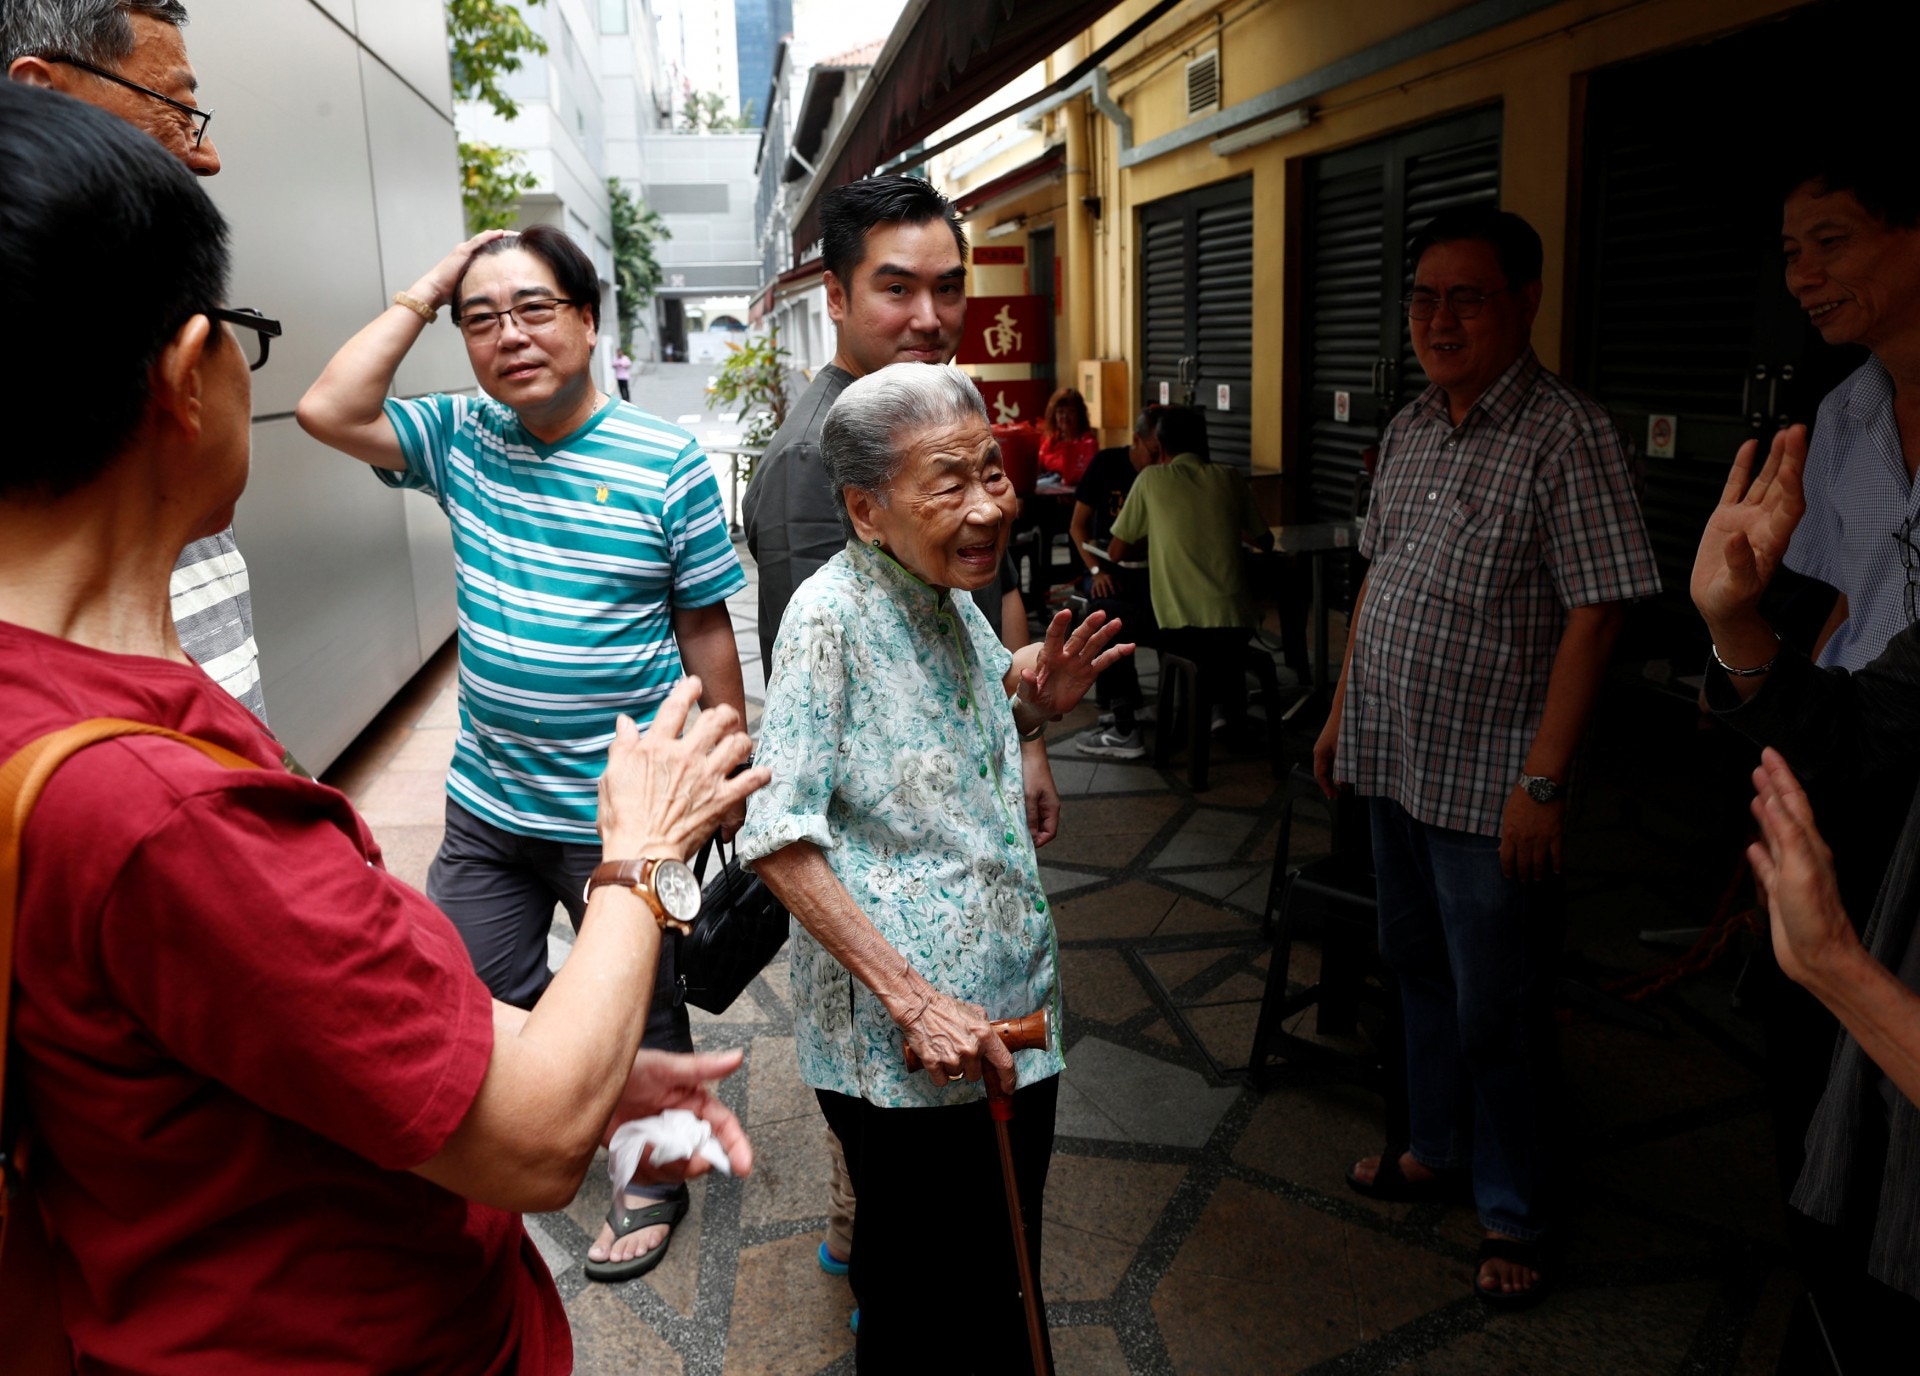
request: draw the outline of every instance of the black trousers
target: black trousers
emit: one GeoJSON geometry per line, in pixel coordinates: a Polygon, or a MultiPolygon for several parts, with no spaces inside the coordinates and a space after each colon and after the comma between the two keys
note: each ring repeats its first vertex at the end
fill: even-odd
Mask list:
{"type": "MultiPolygon", "coordinates": [[[[833,1092],[816,1090],[823,1112],[842,1145],[857,1202],[850,1280],[860,1311],[855,1368],[865,1376],[1029,1376],[1032,1366],[994,1129],[986,1102],[939,1108],[886,1108],[833,1092]]],[[[1032,1272],[1039,1287],[1043,1192],[1053,1144],[1058,1076],[1015,1092],[1011,1134],[1032,1272]]]]}

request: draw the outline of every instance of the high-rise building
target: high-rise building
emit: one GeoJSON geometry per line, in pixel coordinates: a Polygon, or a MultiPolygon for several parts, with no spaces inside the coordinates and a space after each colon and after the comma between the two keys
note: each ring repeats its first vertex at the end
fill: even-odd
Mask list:
{"type": "Polygon", "coordinates": [[[735,23],[739,97],[741,112],[750,114],[750,123],[755,127],[764,127],[770,102],[769,91],[776,51],[781,39],[791,33],[793,28],[792,0],[735,0],[735,23]]]}

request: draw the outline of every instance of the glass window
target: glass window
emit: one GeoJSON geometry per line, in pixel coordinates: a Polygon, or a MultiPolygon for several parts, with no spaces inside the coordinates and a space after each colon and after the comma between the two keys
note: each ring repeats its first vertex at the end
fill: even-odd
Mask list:
{"type": "Polygon", "coordinates": [[[600,0],[600,32],[604,34],[626,34],[629,30],[628,0],[600,0]]]}

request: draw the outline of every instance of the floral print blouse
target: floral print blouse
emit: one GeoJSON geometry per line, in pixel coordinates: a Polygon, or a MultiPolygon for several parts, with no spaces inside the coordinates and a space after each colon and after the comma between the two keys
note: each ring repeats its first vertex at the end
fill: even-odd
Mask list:
{"type": "MultiPolygon", "coordinates": [[[[1012,660],[970,598],[926,585],[881,551],[852,542],[795,591],[775,643],[756,763],[772,770],[772,782],[750,798],[738,856],[749,863],[803,839],[820,847],[834,874],[888,943],[937,989],[1004,1019],[1048,1008],[1051,1045],[1015,1055],[1021,1087],[1063,1070],[1055,933],[1026,820],[1020,746],[1003,680],[1012,660]]],[[[878,998],[823,949],[795,918],[790,961],[799,1066],[805,1083],[888,1107],[929,1107],[969,1102],[984,1093],[977,1080],[936,1089],[927,1073],[905,1071],[902,1034],[878,998]]]]}

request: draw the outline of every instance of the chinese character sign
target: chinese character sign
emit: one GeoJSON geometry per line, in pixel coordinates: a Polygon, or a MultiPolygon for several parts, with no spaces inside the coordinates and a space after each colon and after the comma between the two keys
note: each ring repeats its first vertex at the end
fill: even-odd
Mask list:
{"type": "Polygon", "coordinates": [[[991,425],[1038,424],[1049,394],[1049,384],[1042,381],[1015,380],[1009,381],[989,381],[974,379],[986,403],[989,421],[991,425]]]}
{"type": "Polygon", "coordinates": [[[1044,296],[1030,296],[972,297],[968,301],[966,330],[955,362],[962,364],[1028,364],[1046,361],[1052,347],[1044,296]]]}

